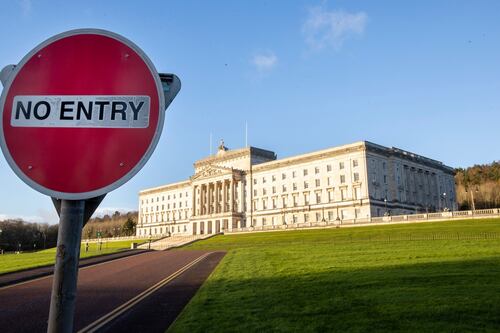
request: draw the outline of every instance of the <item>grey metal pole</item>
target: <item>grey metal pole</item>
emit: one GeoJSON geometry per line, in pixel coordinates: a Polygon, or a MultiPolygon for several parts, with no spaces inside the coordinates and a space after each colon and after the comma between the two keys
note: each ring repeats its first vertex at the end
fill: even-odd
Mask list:
{"type": "Polygon", "coordinates": [[[73,331],[73,324],[76,296],[79,257],[80,253],[80,246],[84,215],[85,200],[61,200],[60,218],[58,234],[56,259],[54,273],[49,315],[48,328],[47,332],[52,333],[69,333],[73,331]]]}

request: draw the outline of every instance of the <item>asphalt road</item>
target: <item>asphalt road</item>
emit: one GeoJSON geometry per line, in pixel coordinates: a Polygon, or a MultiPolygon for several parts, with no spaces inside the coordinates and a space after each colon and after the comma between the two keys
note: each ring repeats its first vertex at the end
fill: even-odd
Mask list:
{"type": "MultiPolygon", "coordinates": [[[[149,252],[96,265],[80,268],[79,274],[75,321],[75,331],[81,330],[152,287],[208,252],[202,251],[160,251],[158,252],[149,252]]],[[[129,309],[114,321],[105,325],[97,331],[120,331],[125,325],[138,325],[134,331],[164,331],[182,309],[224,255],[216,252],[208,255],[169,283],[155,290],[152,294],[129,309]],[[155,320],[156,326],[142,326],[138,320],[144,322],[144,319],[155,320]],[[154,310],[156,315],[144,318],[140,315],[154,310]],[[158,313],[158,306],[164,310],[158,313]]],[[[4,333],[11,332],[46,332],[52,282],[52,276],[48,276],[11,286],[0,288],[0,331],[4,333]]]]}

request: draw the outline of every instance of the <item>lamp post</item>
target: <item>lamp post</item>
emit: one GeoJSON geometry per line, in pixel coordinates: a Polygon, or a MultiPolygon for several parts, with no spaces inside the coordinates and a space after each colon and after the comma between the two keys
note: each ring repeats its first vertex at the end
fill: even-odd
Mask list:
{"type": "Polygon", "coordinates": [[[447,211],[446,195],[446,192],[444,192],[443,195],[444,207],[444,211],[447,211]]]}
{"type": "Polygon", "coordinates": [[[4,230],[0,229],[0,254],[3,255],[3,249],[1,249],[1,243],[2,245],[1,240],[2,231],[4,230]]]}

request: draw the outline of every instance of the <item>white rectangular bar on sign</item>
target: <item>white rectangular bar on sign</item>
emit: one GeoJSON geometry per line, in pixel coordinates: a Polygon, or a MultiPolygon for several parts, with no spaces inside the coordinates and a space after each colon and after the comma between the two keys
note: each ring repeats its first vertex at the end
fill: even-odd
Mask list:
{"type": "Polygon", "coordinates": [[[54,95],[40,96],[15,96],[12,107],[11,120],[11,127],[57,127],[70,128],[74,127],[85,128],[145,128],[149,127],[150,107],[150,96],[110,95],[75,95],[64,95],[58,96],[54,95]]]}

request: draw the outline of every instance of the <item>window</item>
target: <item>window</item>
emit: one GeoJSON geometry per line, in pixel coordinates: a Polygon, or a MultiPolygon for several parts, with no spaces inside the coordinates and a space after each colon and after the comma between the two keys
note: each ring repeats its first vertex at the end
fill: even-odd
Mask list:
{"type": "Polygon", "coordinates": [[[354,196],[356,200],[361,199],[361,188],[359,187],[355,187],[354,190],[354,196]]]}
{"type": "Polygon", "coordinates": [[[293,198],[293,205],[294,207],[298,206],[298,203],[297,196],[294,195],[293,198]]]}
{"type": "Polygon", "coordinates": [[[255,199],[253,202],[253,207],[254,211],[257,211],[257,202],[255,199]]]}
{"type": "Polygon", "coordinates": [[[383,162],[383,170],[387,169],[386,168],[386,164],[387,163],[383,162]]]}
{"type": "Polygon", "coordinates": [[[266,219],[264,216],[262,219],[262,225],[266,225],[266,219]]]}
{"type": "Polygon", "coordinates": [[[179,202],[179,208],[182,208],[182,202],[179,202]]]}
{"type": "Polygon", "coordinates": [[[179,198],[182,198],[182,193],[180,193],[179,196],[179,198]]]}
{"type": "Polygon", "coordinates": [[[357,218],[361,217],[361,210],[357,208],[355,210],[355,218],[357,218]]]}
{"type": "Polygon", "coordinates": [[[304,222],[307,222],[305,223],[309,222],[309,215],[310,214],[306,213],[304,215],[304,222]]]}
{"type": "Polygon", "coordinates": [[[330,220],[330,221],[334,219],[333,216],[333,211],[328,211],[328,220],[330,220]]]}
{"type": "Polygon", "coordinates": [[[166,200],[165,199],[164,195],[163,197],[162,195],[162,201],[166,200]]]}
{"type": "Polygon", "coordinates": [[[332,166],[331,165],[327,165],[327,172],[331,172],[332,170],[332,166]]]}
{"type": "Polygon", "coordinates": [[[387,184],[387,177],[388,176],[384,175],[384,183],[387,184]]]}
{"type": "Polygon", "coordinates": [[[275,194],[276,192],[276,188],[274,185],[272,188],[272,193],[275,194]]]}
{"type": "Polygon", "coordinates": [[[321,213],[316,213],[316,221],[318,222],[322,220],[321,215],[321,213]]]}
{"type": "Polygon", "coordinates": [[[353,175],[355,183],[356,182],[360,181],[359,180],[359,173],[355,172],[353,175]]]}
{"type": "Polygon", "coordinates": [[[257,189],[254,189],[253,191],[253,195],[256,196],[257,196],[257,189]]]}
{"type": "Polygon", "coordinates": [[[297,215],[294,214],[293,217],[293,223],[297,223],[298,221],[297,215]]]}
{"type": "Polygon", "coordinates": [[[293,171],[292,174],[292,178],[295,178],[296,176],[296,171],[293,171]]]}
{"type": "Polygon", "coordinates": [[[358,160],[356,159],[352,161],[353,165],[353,167],[357,167],[358,165],[358,160]]]}
{"type": "Polygon", "coordinates": [[[327,185],[330,186],[331,184],[331,179],[329,176],[327,179],[327,185]]]}
{"type": "Polygon", "coordinates": [[[286,174],[284,173],[282,173],[282,180],[286,179],[286,174]]]}
{"type": "Polygon", "coordinates": [[[343,183],[341,184],[345,183],[345,175],[340,175],[340,183],[343,183]]]}
{"type": "Polygon", "coordinates": [[[267,209],[267,200],[263,199],[262,203],[263,207],[263,209],[267,209]]]}
{"type": "Polygon", "coordinates": [[[273,182],[276,181],[276,176],[274,175],[272,175],[272,180],[273,182]]]}
{"type": "Polygon", "coordinates": [[[262,181],[263,184],[266,183],[266,178],[264,177],[263,176],[262,181]]]}
{"type": "Polygon", "coordinates": [[[257,179],[255,177],[253,181],[254,185],[258,184],[257,183],[257,179]]]}
{"type": "Polygon", "coordinates": [[[272,201],[272,205],[274,210],[276,207],[276,198],[273,198],[272,201]]]}
{"type": "Polygon", "coordinates": [[[296,191],[297,189],[297,184],[295,183],[293,183],[293,190],[296,191]]]}
{"type": "Polygon", "coordinates": [[[315,182],[316,187],[319,187],[320,185],[320,179],[316,179],[315,182]]]}
{"type": "Polygon", "coordinates": [[[334,195],[333,191],[328,191],[328,198],[329,202],[333,202],[334,201],[334,197],[333,193],[334,195]]]}
{"type": "Polygon", "coordinates": [[[321,203],[321,194],[322,193],[318,192],[316,194],[316,203],[319,203],[317,204],[321,203]]]}
{"type": "Polygon", "coordinates": [[[319,174],[320,170],[319,167],[315,167],[315,174],[319,174]]]}
{"type": "Polygon", "coordinates": [[[339,169],[344,169],[344,162],[339,162],[339,169]]]}
{"type": "Polygon", "coordinates": [[[304,189],[307,189],[308,187],[308,182],[304,182],[304,189]]]}
{"type": "Polygon", "coordinates": [[[284,197],[282,199],[282,207],[285,208],[287,207],[287,199],[288,198],[284,197]]]}
{"type": "Polygon", "coordinates": [[[308,175],[308,170],[306,169],[303,170],[303,175],[306,176],[308,175]]]}
{"type": "Polygon", "coordinates": [[[286,185],[282,185],[282,192],[286,192],[287,190],[286,185]]]}
{"type": "Polygon", "coordinates": [[[265,194],[267,193],[265,188],[262,189],[263,195],[267,195],[265,194]]]}
{"type": "Polygon", "coordinates": [[[304,203],[305,205],[309,205],[309,195],[308,193],[304,193],[304,203]]]}
{"type": "Polygon", "coordinates": [[[346,193],[346,189],[341,189],[341,200],[343,201],[347,199],[346,193]]]}

